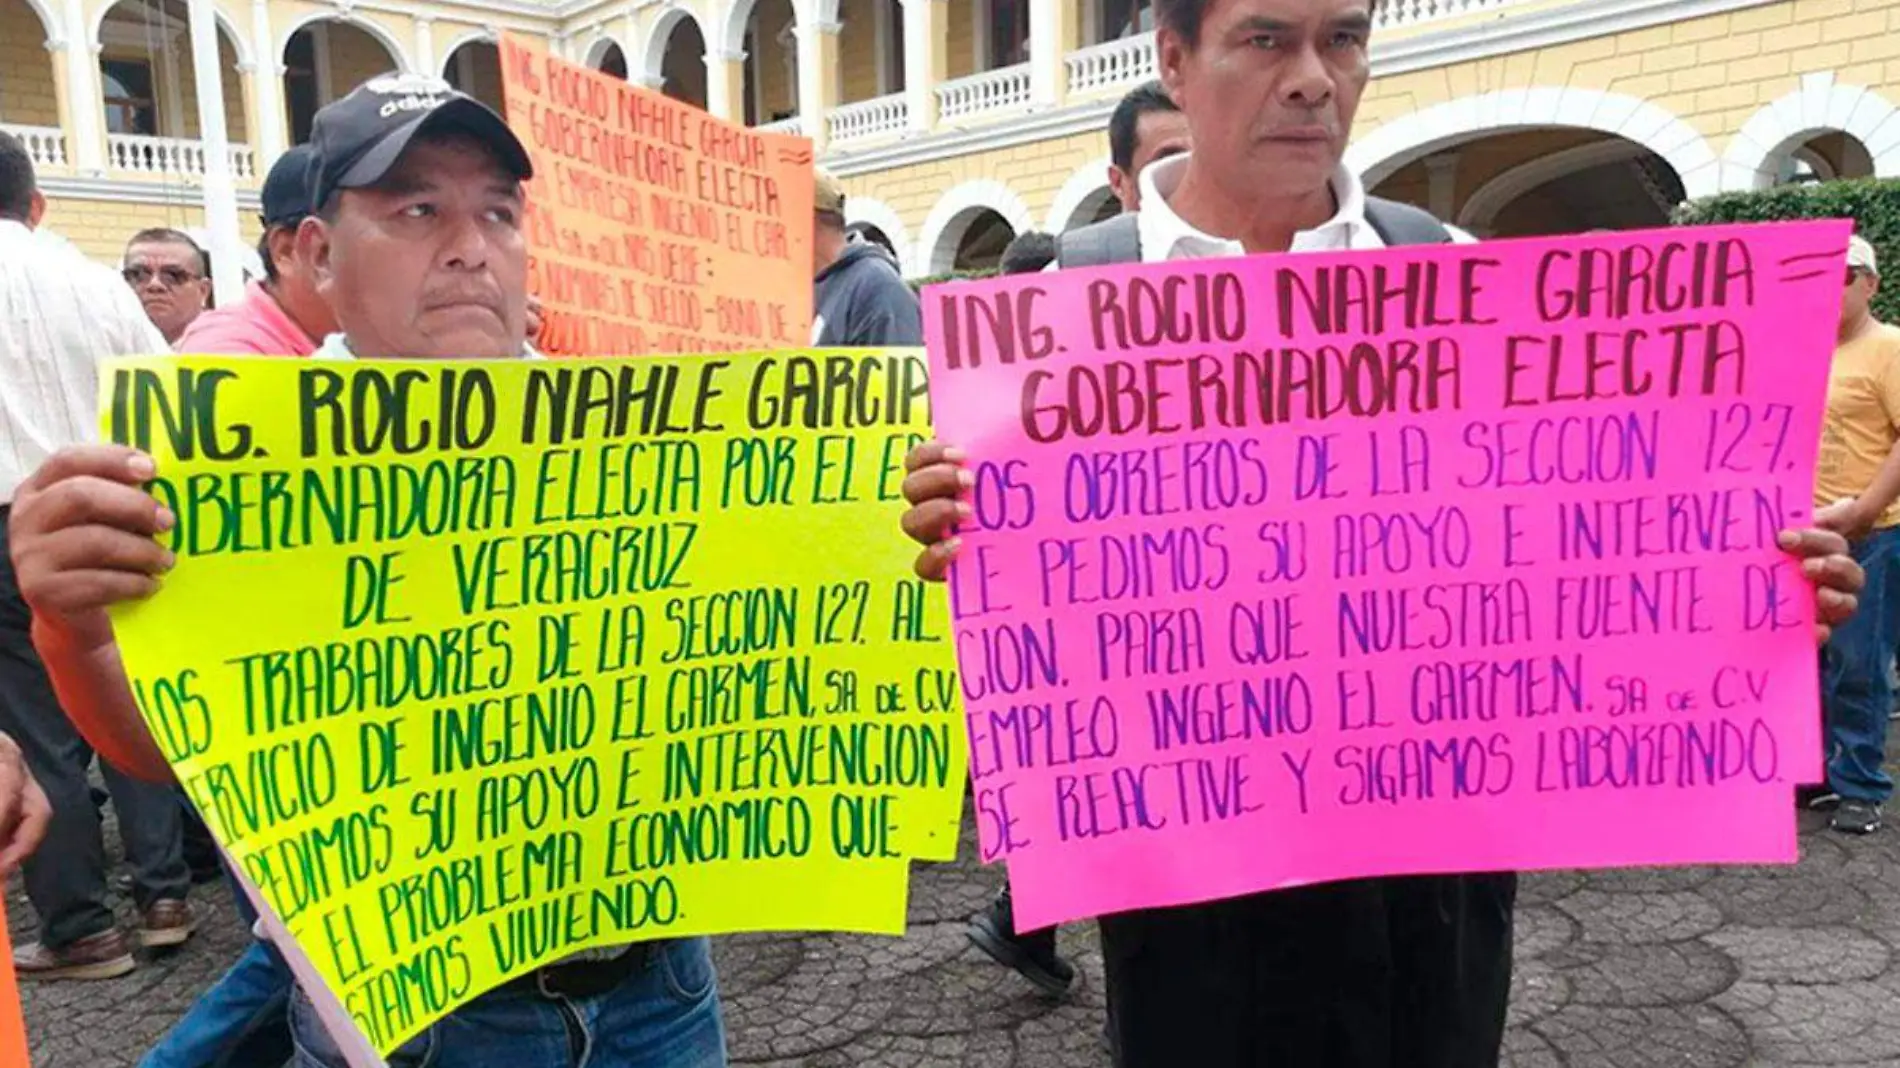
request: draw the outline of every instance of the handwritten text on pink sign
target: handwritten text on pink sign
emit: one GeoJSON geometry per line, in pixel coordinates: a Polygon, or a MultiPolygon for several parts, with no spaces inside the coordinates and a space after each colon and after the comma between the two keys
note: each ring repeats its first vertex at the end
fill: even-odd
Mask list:
{"type": "Polygon", "coordinates": [[[1826,222],[1111,268],[931,288],[924,299],[939,437],[966,450],[976,481],[952,588],[983,853],[1007,857],[1021,926],[1355,876],[1420,872],[1794,859],[1791,788],[1819,772],[1811,595],[1774,537],[1808,520],[1819,419],[1841,290],[1846,224],[1826,222]]]}

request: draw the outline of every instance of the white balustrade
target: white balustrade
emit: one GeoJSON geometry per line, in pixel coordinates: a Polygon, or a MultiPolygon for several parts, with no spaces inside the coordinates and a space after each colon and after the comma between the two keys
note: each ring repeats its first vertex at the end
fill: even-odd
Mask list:
{"type": "MultiPolygon", "coordinates": [[[[1124,87],[1156,76],[1155,35],[1149,32],[1089,46],[1069,53],[1065,58],[1069,94],[1083,94],[1124,87]]],[[[1388,30],[1491,11],[1523,3],[1525,0],[1381,0],[1374,18],[1376,30],[1388,30]]]]}
{"type": "MultiPolygon", "coordinates": [[[[205,172],[205,158],[202,141],[112,133],[107,136],[108,165],[114,170],[173,178],[201,178],[205,172]]],[[[250,145],[234,144],[229,146],[231,171],[233,180],[250,180],[256,177],[254,154],[250,145]]]]}
{"type": "Polygon", "coordinates": [[[1376,29],[1385,29],[1407,26],[1493,10],[1523,2],[1523,0],[1381,0],[1374,21],[1376,29]]]}
{"type": "Polygon", "coordinates": [[[61,167],[67,164],[66,143],[63,131],[55,127],[46,127],[0,124],[0,129],[18,138],[23,144],[35,167],[61,167]]]}
{"type": "Polygon", "coordinates": [[[904,94],[898,93],[874,98],[841,106],[831,111],[828,117],[830,141],[841,142],[901,133],[905,130],[908,120],[908,107],[904,94]]]}
{"type": "Polygon", "coordinates": [[[947,121],[994,111],[1026,106],[1031,100],[1031,67],[1026,63],[972,75],[946,82],[936,88],[940,117],[947,121]]]}
{"type": "Polygon", "coordinates": [[[756,129],[764,132],[803,135],[804,131],[802,116],[795,115],[788,118],[758,125],[756,129]]]}
{"type": "Polygon", "coordinates": [[[1072,52],[1065,58],[1069,93],[1078,94],[1119,87],[1154,77],[1155,70],[1155,37],[1152,32],[1098,44],[1072,52]]]}

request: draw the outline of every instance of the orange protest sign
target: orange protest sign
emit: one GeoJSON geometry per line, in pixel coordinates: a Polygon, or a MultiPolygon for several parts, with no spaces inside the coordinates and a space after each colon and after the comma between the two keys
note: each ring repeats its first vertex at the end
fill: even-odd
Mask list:
{"type": "Polygon", "coordinates": [[[27,1040],[19,988],[13,966],[13,955],[3,902],[0,902],[0,1065],[25,1067],[29,1064],[27,1040]]]}
{"type": "Polygon", "coordinates": [[[506,118],[526,144],[534,164],[525,223],[530,249],[530,288],[544,303],[544,324],[536,345],[551,355],[629,355],[785,348],[809,344],[812,313],[813,153],[809,139],[759,131],[717,119],[703,110],[554,57],[534,42],[509,35],[501,43],[506,118]]]}

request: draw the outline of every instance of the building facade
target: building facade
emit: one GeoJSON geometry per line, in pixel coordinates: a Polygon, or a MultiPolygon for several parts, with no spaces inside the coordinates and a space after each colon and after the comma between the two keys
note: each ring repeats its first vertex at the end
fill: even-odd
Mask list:
{"type": "MultiPolygon", "coordinates": [[[[246,236],[255,236],[256,183],[279,151],[307,137],[313,111],[370,75],[387,70],[435,72],[497,105],[501,94],[497,39],[506,30],[544,38],[557,53],[744,122],[805,133],[847,186],[849,214],[886,231],[912,277],[989,266],[1012,235],[1026,229],[1062,230],[1112,211],[1106,180],[1108,112],[1124,90],[1154,73],[1151,0],[157,0],[0,0],[0,125],[27,140],[54,208],[49,223],[100,260],[114,261],[125,238],[143,226],[201,227],[208,92],[216,88],[246,236]],[[189,32],[189,2],[211,5],[216,56],[189,32]]],[[[1656,226],[1682,198],[1839,177],[1900,174],[1900,0],[1379,0],[1373,49],[1374,81],[1362,102],[1348,159],[1375,192],[1419,204],[1486,237],[1656,226]]]]}

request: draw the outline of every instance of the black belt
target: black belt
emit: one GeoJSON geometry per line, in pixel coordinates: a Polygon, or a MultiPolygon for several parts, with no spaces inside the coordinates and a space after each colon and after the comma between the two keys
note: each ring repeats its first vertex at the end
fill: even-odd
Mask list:
{"type": "Polygon", "coordinates": [[[614,957],[600,960],[585,960],[546,966],[515,978],[499,988],[511,992],[539,994],[544,997],[591,998],[605,994],[648,965],[667,942],[636,943],[614,957]]]}

